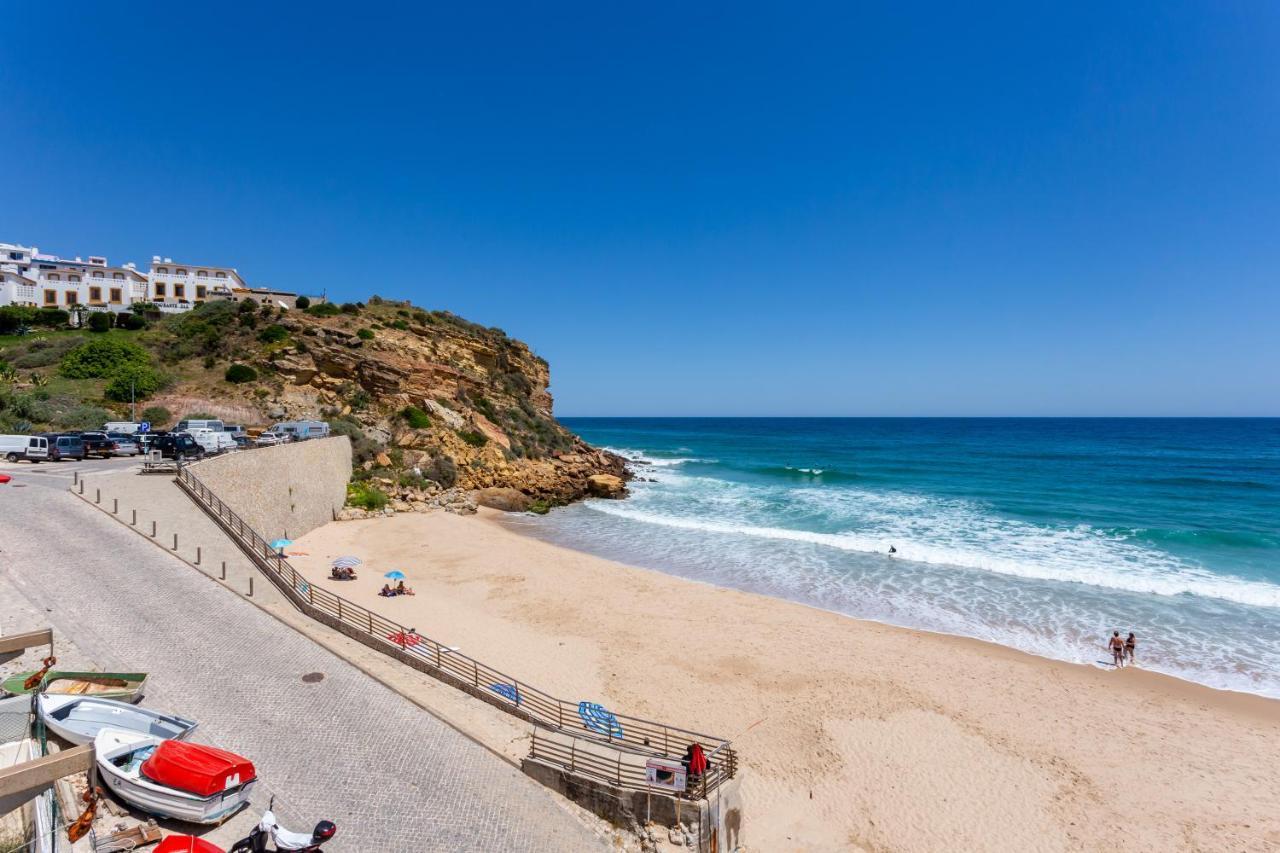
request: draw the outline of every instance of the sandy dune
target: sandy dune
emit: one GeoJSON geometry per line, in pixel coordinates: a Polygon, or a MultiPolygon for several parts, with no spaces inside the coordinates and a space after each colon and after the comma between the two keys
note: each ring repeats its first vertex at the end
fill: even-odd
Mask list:
{"type": "MultiPolygon", "coordinates": [[[[294,564],[322,585],[563,698],[597,700],[616,710],[733,738],[758,722],[736,741],[744,761],[745,841],[752,850],[1035,851],[1280,850],[1280,702],[1210,690],[1138,669],[1116,672],[1049,661],[988,644],[862,622],[815,609],[633,568],[526,538],[487,517],[465,518],[439,513],[330,524],[299,540],[294,564]],[[359,581],[341,584],[325,579],[329,558],[349,552],[367,560],[359,581]],[[418,595],[382,600],[376,593],[390,569],[404,570],[418,595]]],[[[476,703],[475,714],[498,713],[476,703]]]]}

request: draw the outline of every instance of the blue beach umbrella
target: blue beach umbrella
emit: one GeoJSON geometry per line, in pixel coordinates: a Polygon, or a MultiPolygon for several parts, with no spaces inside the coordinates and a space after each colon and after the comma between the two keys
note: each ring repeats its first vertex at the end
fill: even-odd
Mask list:
{"type": "Polygon", "coordinates": [[[269,544],[271,548],[278,551],[293,544],[292,540],[282,538],[273,541],[269,544]]]}
{"type": "Polygon", "coordinates": [[[385,574],[384,577],[390,579],[398,580],[402,580],[406,579],[406,575],[402,572],[398,570],[394,570],[385,574]]]}
{"type": "Polygon", "coordinates": [[[332,568],[343,569],[356,568],[362,564],[362,560],[354,556],[341,556],[332,561],[332,568]]]}

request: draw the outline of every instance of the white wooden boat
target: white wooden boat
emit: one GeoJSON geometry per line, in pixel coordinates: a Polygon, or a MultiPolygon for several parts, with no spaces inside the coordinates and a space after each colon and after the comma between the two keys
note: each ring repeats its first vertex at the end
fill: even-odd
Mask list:
{"type": "Polygon", "coordinates": [[[37,711],[47,728],[73,744],[84,745],[92,743],[101,729],[112,728],[148,734],[164,739],[186,739],[198,725],[195,721],[139,707],[123,702],[87,696],[40,694],[37,699],[37,711]]]}
{"type": "Polygon", "coordinates": [[[105,728],[93,739],[100,778],[118,798],[144,812],[199,824],[221,823],[248,803],[250,791],[256,783],[256,772],[251,762],[237,755],[214,748],[127,730],[105,728]]]}

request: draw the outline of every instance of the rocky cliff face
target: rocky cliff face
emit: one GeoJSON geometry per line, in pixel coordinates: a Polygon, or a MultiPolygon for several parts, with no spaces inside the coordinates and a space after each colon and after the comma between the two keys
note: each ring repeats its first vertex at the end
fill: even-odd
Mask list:
{"type": "Polygon", "coordinates": [[[357,476],[400,502],[413,504],[451,487],[464,490],[508,489],[524,495],[537,508],[572,501],[587,495],[621,496],[627,474],[622,458],[588,445],[553,419],[548,363],[499,330],[482,327],[442,312],[431,313],[391,303],[364,306],[358,313],[319,318],[296,310],[273,319],[288,335],[260,352],[253,363],[265,381],[252,394],[267,420],[321,417],[352,438],[356,453],[357,476]]]}

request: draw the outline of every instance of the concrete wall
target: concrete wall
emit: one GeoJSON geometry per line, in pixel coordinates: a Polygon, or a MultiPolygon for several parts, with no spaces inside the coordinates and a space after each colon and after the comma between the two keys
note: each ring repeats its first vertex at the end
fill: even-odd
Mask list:
{"type": "Polygon", "coordinates": [[[342,508],[346,499],[346,487],[352,473],[351,444],[344,435],[228,454],[195,464],[191,470],[210,489],[268,541],[283,537],[293,539],[331,521],[334,513],[342,508]]]}

